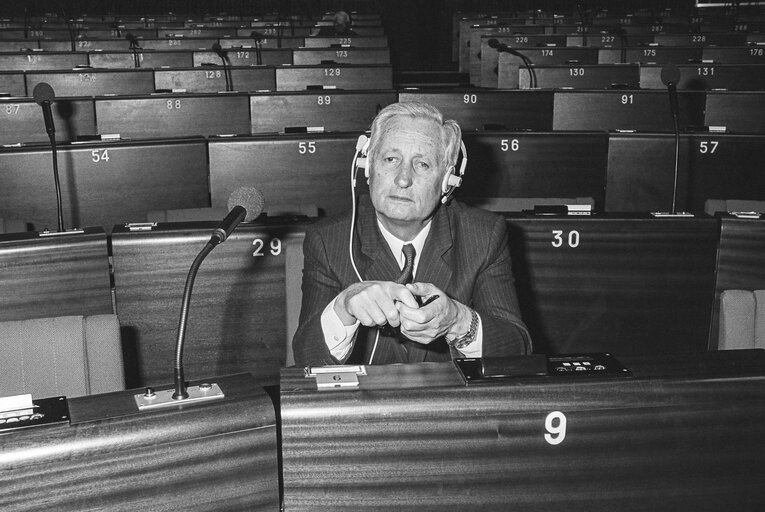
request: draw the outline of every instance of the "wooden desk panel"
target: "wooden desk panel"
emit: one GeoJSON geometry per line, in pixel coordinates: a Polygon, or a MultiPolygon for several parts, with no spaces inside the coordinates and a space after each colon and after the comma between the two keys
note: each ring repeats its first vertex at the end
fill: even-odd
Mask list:
{"type": "MultiPolygon", "coordinates": [[[[674,125],[667,92],[658,90],[646,91],[629,89],[631,90],[615,90],[585,91],[579,90],[555,91],[553,114],[553,130],[597,130],[608,131],[623,130],[646,131],[674,131],[674,125]]],[[[678,102],[680,110],[680,129],[684,131],[689,126],[697,127],[704,125],[705,94],[701,92],[684,91],[678,94],[678,102]]]]}
{"type": "Polygon", "coordinates": [[[380,48],[359,48],[344,47],[327,49],[319,48],[311,48],[297,49],[293,51],[293,60],[295,65],[324,65],[328,62],[334,62],[338,64],[390,64],[390,53],[388,47],[380,48]]]}
{"type": "MultiPolygon", "coordinates": [[[[681,136],[676,209],[701,213],[706,199],[742,199],[761,200],[765,195],[765,177],[761,171],[761,165],[765,144],[761,135],[744,135],[701,133],[681,136]]],[[[609,138],[609,159],[606,189],[606,211],[620,212],[629,211],[667,211],[671,210],[674,167],[674,137],[670,134],[611,134],[609,138]]]]}
{"type": "Polygon", "coordinates": [[[272,132],[283,132],[286,127],[323,127],[325,131],[355,131],[361,133],[367,130],[377,113],[386,106],[397,101],[397,94],[393,91],[377,91],[373,90],[353,92],[328,90],[323,91],[288,92],[282,93],[255,93],[250,95],[251,129],[252,134],[272,132]]]}
{"type": "Polygon", "coordinates": [[[631,63],[652,64],[665,64],[671,62],[677,64],[688,62],[690,60],[702,60],[702,47],[680,47],[658,46],[651,46],[647,47],[599,48],[599,54],[598,63],[603,64],[611,64],[625,62],[631,63]]]}
{"type": "MultiPolygon", "coordinates": [[[[36,142],[47,143],[49,139],[46,131],[41,107],[31,98],[0,98],[0,144],[10,144],[36,142]]],[[[96,134],[95,110],[93,98],[58,98],[53,102],[52,110],[57,142],[72,142],[79,136],[96,134]]]]}
{"type": "MultiPolygon", "coordinates": [[[[113,314],[106,236],[102,228],[87,228],[84,233],[40,237],[37,232],[0,235],[0,321],[17,320],[72,315],[113,314]]],[[[52,205],[55,211],[55,201],[52,205]]]]}
{"type": "MultiPolygon", "coordinates": [[[[260,36],[260,45],[262,49],[291,48],[299,48],[303,46],[305,38],[301,36],[284,36],[280,37],[272,36],[267,36],[261,32],[255,27],[252,32],[260,36]]],[[[240,49],[254,51],[256,45],[254,37],[249,37],[250,33],[239,37],[221,39],[219,42],[224,49],[240,49]]]]}
{"type": "Polygon", "coordinates": [[[428,103],[436,107],[448,118],[456,120],[464,131],[474,130],[495,129],[547,131],[552,129],[553,95],[552,91],[497,91],[465,88],[456,90],[441,91],[435,90],[404,90],[399,93],[399,101],[420,101],[428,103]]]}
{"type": "MultiPolygon", "coordinates": [[[[14,97],[21,97],[26,96],[27,93],[25,77],[22,72],[18,72],[0,71],[0,93],[14,97]]],[[[30,90],[30,96],[31,94],[31,88],[30,90]]]]}
{"type": "Polygon", "coordinates": [[[742,133],[765,133],[765,116],[756,113],[765,112],[765,91],[708,91],[706,97],[705,126],[725,126],[727,131],[742,133]]]}
{"type": "Polygon", "coordinates": [[[218,384],[225,395],[224,399],[201,403],[179,405],[161,410],[138,411],[132,397],[138,390],[75,398],[68,401],[71,422],[36,427],[0,434],[0,500],[6,510],[31,512],[42,507],[63,512],[76,512],[84,510],[205,511],[275,511],[279,509],[276,420],[272,402],[249,374],[207,379],[218,384]]]}
{"type": "Polygon", "coordinates": [[[305,90],[310,86],[322,86],[328,88],[333,88],[350,90],[357,89],[392,89],[392,74],[391,67],[386,65],[347,65],[331,64],[333,65],[280,67],[276,68],[276,90],[283,91],[305,90]]]}
{"type": "MultiPolygon", "coordinates": [[[[136,52],[138,58],[140,67],[145,68],[158,68],[167,67],[176,68],[191,67],[193,63],[192,52],[184,50],[146,51],[140,50],[136,52]]],[[[131,51],[112,51],[108,52],[92,52],[88,53],[89,64],[94,67],[107,68],[135,68],[135,62],[134,53],[131,51]]]]}
{"type": "Polygon", "coordinates": [[[294,205],[316,205],[321,215],[332,215],[351,209],[351,199],[349,171],[359,133],[342,134],[302,134],[230,139],[216,139],[209,142],[210,193],[212,207],[227,207],[229,195],[239,187],[254,186],[263,193],[266,203],[294,205]]]}
{"type": "MultiPolygon", "coordinates": [[[[244,371],[252,373],[260,385],[277,385],[279,368],[285,365],[287,336],[284,247],[290,237],[302,235],[308,222],[277,220],[269,223],[241,224],[225,243],[218,247],[206,258],[197,275],[189,310],[184,357],[186,376],[192,379],[244,371]]],[[[116,306],[122,329],[123,342],[135,356],[134,372],[125,374],[129,386],[154,385],[171,381],[179,317],[185,282],[190,266],[218,223],[214,222],[163,224],[149,231],[129,231],[123,226],[115,227],[112,236],[116,306]]]]}
{"type": "Polygon", "coordinates": [[[654,219],[647,215],[623,216],[610,215],[578,216],[541,216],[509,214],[510,244],[522,317],[529,328],[536,353],[607,352],[622,354],[657,354],[702,352],[707,349],[712,308],[719,224],[714,218],[654,219]]]}
{"type": "MultiPolygon", "coordinates": [[[[99,134],[119,134],[124,138],[138,139],[202,135],[206,136],[222,134],[248,134],[250,130],[249,99],[246,93],[230,93],[226,94],[160,94],[148,96],[113,98],[108,97],[96,98],[95,105],[99,134]]],[[[225,83],[220,69],[221,77],[215,79],[225,83]]]]}
{"type": "Polygon", "coordinates": [[[32,96],[35,85],[41,82],[46,82],[51,85],[57,96],[97,96],[111,94],[123,95],[136,94],[148,94],[155,91],[153,70],[145,69],[80,69],[82,70],[58,71],[31,71],[26,73],[26,82],[28,95],[32,96]]]}
{"type": "Polygon", "coordinates": [[[369,366],[358,390],[316,392],[314,380],[303,377],[302,368],[281,371],[281,421],[285,511],[434,510],[477,511],[533,510],[608,511],[617,509],[671,511],[757,510],[765,500],[762,484],[765,472],[759,462],[765,443],[760,435],[764,412],[765,359],[761,350],[735,354],[713,353],[679,361],[671,373],[659,373],[650,359],[619,358],[633,372],[634,378],[557,379],[553,377],[517,378],[493,385],[463,387],[451,363],[369,366]],[[552,418],[566,418],[565,427],[552,418]]]}
{"type": "MultiPolygon", "coordinates": [[[[206,143],[203,139],[176,139],[141,143],[133,142],[93,143],[63,147],[58,152],[64,222],[65,227],[86,226],[102,226],[108,233],[114,224],[145,221],[148,210],[203,207],[209,206],[206,143]]],[[[50,151],[47,147],[28,148],[0,149],[0,208],[34,225],[36,229],[53,228],[57,226],[56,200],[50,151]]]]}
{"type": "Polygon", "coordinates": [[[468,162],[462,186],[457,190],[457,198],[464,198],[474,204],[481,205],[484,199],[511,197],[592,197],[598,210],[603,208],[608,143],[606,133],[579,132],[573,133],[483,132],[465,134],[464,139],[468,154],[468,162]]]}
{"type": "MultiPolygon", "coordinates": [[[[701,64],[682,64],[677,66],[681,75],[677,85],[677,89],[707,90],[720,89],[735,91],[752,91],[765,90],[765,64],[733,64],[703,63],[701,64]]],[[[640,68],[640,87],[646,89],[667,89],[661,80],[662,66],[647,65],[640,68]]]]}
{"type": "MultiPolygon", "coordinates": [[[[641,68],[634,64],[595,64],[591,65],[581,64],[537,66],[532,68],[534,80],[534,85],[538,88],[552,88],[569,87],[577,89],[606,89],[616,84],[625,85],[629,88],[636,89],[641,88],[641,68]]],[[[530,89],[531,81],[525,68],[519,68],[519,89],[530,89]]]]}
{"type": "MultiPolygon", "coordinates": [[[[495,61],[481,60],[481,86],[486,87],[498,87],[502,89],[517,89],[519,85],[519,69],[528,75],[528,71],[521,57],[504,52],[498,54],[495,61]]],[[[598,64],[598,49],[585,47],[524,48],[516,50],[526,58],[534,65],[551,65],[571,63],[590,64],[598,64]]]]}
{"type": "MultiPolygon", "coordinates": [[[[279,49],[263,48],[261,51],[261,60],[260,65],[267,65],[271,66],[276,65],[293,64],[293,50],[288,48],[279,49]]],[[[225,50],[227,55],[229,66],[252,66],[259,65],[257,59],[257,50],[252,48],[247,49],[229,49],[225,50]]],[[[209,65],[222,66],[222,61],[219,55],[212,51],[200,51],[194,51],[193,62],[193,66],[196,67],[209,65]]]]}
{"type": "Polygon", "coordinates": [[[371,35],[367,36],[361,35],[355,35],[346,37],[334,36],[316,36],[306,37],[302,46],[306,48],[328,48],[333,46],[348,45],[351,47],[388,47],[388,40],[387,36],[377,36],[371,35]]]}
{"type": "MultiPolygon", "coordinates": [[[[191,93],[213,93],[226,91],[226,77],[224,68],[220,66],[207,66],[182,69],[162,69],[154,71],[154,80],[156,91],[175,91],[191,93]]],[[[230,77],[234,91],[275,90],[274,68],[260,66],[256,67],[229,67],[230,77]]],[[[220,114],[238,114],[224,111],[220,114]]]]}
{"type": "Polygon", "coordinates": [[[5,54],[0,54],[0,69],[17,71],[38,70],[67,69],[71,69],[81,65],[88,66],[88,59],[86,54],[66,53],[36,52],[23,52],[25,53],[5,54]]]}

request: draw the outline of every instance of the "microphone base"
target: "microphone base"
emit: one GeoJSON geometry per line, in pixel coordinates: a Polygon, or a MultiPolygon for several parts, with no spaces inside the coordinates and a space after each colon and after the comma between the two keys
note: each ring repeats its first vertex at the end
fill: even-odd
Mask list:
{"type": "Polygon", "coordinates": [[[151,409],[165,407],[169,407],[187,403],[221,399],[225,397],[224,393],[216,383],[204,383],[197,386],[192,386],[185,388],[188,394],[188,398],[179,399],[173,398],[174,389],[156,391],[151,388],[146,388],[144,393],[134,395],[134,399],[137,405],[139,410],[151,409]]]}
{"type": "Polygon", "coordinates": [[[649,212],[653,217],[660,218],[691,218],[696,216],[692,213],[688,212],[684,212],[649,212]]]}

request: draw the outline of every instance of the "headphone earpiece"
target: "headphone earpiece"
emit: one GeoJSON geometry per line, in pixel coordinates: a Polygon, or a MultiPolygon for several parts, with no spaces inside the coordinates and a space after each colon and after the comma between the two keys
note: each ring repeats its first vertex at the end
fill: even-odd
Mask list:
{"type": "Polygon", "coordinates": [[[463,141],[461,141],[460,148],[460,152],[462,156],[458,173],[455,166],[453,165],[449,167],[449,172],[444,177],[441,188],[442,194],[441,203],[446,204],[450,199],[452,194],[457,187],[461,186],[467,163],[467,152],[463,141]]]}
{"type": "Polygon", "coordinates": [[[357,141],[356,146],[355,165],[356,173],[363,168],[364,174],[367,179],[369,178],[369,171],[367,155],[369,149],[370,139],[365,135],[360,135],[357,141]]]}

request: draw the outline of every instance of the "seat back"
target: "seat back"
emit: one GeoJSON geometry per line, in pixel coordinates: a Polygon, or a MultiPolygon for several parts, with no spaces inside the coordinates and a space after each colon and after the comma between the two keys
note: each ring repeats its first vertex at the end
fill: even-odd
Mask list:
{"type": "Polygon", "coordinates": [[[739,349],[765,348],[765,290],[725,290],[721,293],[720,300],[719,333],[718,349],[722,350],[739,349]]]}
{"type": "Polygon", "coordinates": [[[292,339],[298,327],[302,300],[302,278],[304,263],[303,249],[304,233],[298,236],[290,237],[283,242],[285,254],[286,318],[287,323],[286,336],[286,352],[285,367],[294,366],[295,362],[292,346],[292,339]]]}
{"type": "Polygon", "coordinates": [[[67,316],[0,322],[0,348],[4,356],[0,359],[0,396],[31,393],[35,398],[58,396],[72,397],[123,390],[125,386],[124,371],[119,322],[115,314],[85,316],[67,316]]]}

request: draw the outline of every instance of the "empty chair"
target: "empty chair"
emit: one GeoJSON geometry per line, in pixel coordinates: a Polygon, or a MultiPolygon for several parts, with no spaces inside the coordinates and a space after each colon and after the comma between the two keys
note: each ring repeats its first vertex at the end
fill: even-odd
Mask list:
{"type": "Polygon", "coordinates": [[[0,359],[0,396],[31,393],[34,398],[61,396],[72,397],[123,390],[125,382],[119,322],[115,314],[84,316],[64,316],[0,322],[0,348],[4,356],[0,359]]]}
{"type": "Polygon", "coordinates": [[[721,293],[720,300],[720,307],[718,348],[722,350],[739,349],[765,348],[765,290],[726,290],[721,293]]]}

